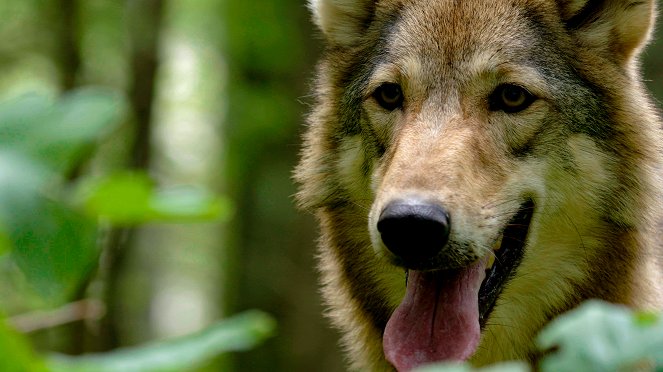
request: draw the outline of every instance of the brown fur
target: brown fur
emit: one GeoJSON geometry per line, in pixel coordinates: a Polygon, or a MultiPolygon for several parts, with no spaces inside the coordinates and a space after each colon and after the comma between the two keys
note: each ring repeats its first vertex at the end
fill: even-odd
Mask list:
{"type": "Polygon", "coordinates": [[[353,367],[359,370],[390,370],[382,354],[382,334],[385,324],[404,294],[404,269],[394,266],[375,229],[377,215],[386,203],[402,195],[415,194],[443,202],[455,215],[449,248],[476,259],[492,252],[490,247],[525,195],[534,200],[536,206],[523,261],[499,298],[472,361],[479,364],[518,358],[535,361],[533,338],[547,321],[592,296],[638,308],[663,308],[663,272],[657,231],[661,210],[661,124],[640,80],[637,57],[648,39],[655,13],[655,1],[517,0],[476,1],[402,0],[313,0],[310,5],[329,45],[319,68],[316,109],[310,114],[301,161],[296,171],[300,206],[315,211],[322,227],[319,258],[324,295],[332,322],[344,332],[343,340],[353,367]],[[513,115],[486,110],[486,99],[499,83],[521,83],[539,98],[525,112],[513,115]],[[404,89],[405,107],[397,112],[385,112],[370,95],[383,82],[398,82],[404,89]]]}

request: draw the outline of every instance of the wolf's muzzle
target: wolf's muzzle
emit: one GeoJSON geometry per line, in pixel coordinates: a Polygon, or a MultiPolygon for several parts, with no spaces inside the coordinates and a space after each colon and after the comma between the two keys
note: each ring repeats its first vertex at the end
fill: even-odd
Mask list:
{"type": "Polygon", "coordinates": [[[431,260],[438,254],[447,243],[450,231],[450,216],[446,209],[437,204],[414,199],[392,201],[381,212],[377,226],[384,244],[406,268],[418,266],[423,262],[431,260]]]}

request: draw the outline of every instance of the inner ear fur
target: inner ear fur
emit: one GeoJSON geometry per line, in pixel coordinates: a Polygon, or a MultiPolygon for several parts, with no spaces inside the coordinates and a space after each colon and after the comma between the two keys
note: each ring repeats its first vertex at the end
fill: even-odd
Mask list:
{"type": "Polygon", "coordinates": [[[347,46],[352,46],[357,42],[366,30],[374,12],[375,4],[376,0],[309,0],[309,7],[313,14],[314,21],[330,43],[347,46]]]}
{"type": "Polygon", "coordinates": [[[654,24],[656,9],[656,0],[558,0],[562,18],[566,24],[568,30],[574,34],[581,46],[592,49],[599,53],[608,55],[621,65],[628,65],[637,57],[649,38],[654,24]]]}

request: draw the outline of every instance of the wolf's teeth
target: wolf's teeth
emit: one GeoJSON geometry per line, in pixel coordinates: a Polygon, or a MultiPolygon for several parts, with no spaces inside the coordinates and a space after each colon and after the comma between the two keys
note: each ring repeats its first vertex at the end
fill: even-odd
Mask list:
{"type": "Polygon", "coordinates": [[[495,255],[493,254],[491,254],[488,259],[486,265],[486,269],[491,269],[495,261],[495,255]]]}
{"type": "Polygon", "coordinates": [[[504,235],[500,235],[499,237],[494,243],[492,249],[493,247],[493,251],[496,251],[500,249],[501,247],[503,236],[504,235]]]}

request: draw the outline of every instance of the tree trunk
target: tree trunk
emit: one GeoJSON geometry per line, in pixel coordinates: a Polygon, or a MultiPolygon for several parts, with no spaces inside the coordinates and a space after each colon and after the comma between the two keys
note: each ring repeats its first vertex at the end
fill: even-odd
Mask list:
{"type": "MultiPolygon", "coordinates": [[[[159,37],[162,25],[164,2],[160,0],[127,0],[127,14],[129,18],[129,30],[131,45],[131,61],[132,71],[129,98],[134,120],[134,142],[131,150],[130,165],[133,169],[150,170],[151,132],[153,113],[153,103],[155,96],[155,83],[159,61],[159,37]]],[[[102,329],[101,338],[104,342],[104,349],[112,349],[122,345],[118,330],[123,320],[120,316],[123,298],[119,283],[126,264],[126,260],[134,242],[135,228],[116,228],[111,230],[107,246],[104,252],[103,268],[106,281],[105,301],[107,306],[107,314],[102,329]]]]}
{"type": "Polygon", "coordinates": [[[78,2],[75,0],[59,0],[60,17],[61,21],[60,54],[60,69],[62,77],[62,91],[68,91],[72,89],[76,86],[77,75],[80,67],[80,57],[78,45],[78,2]]]}

